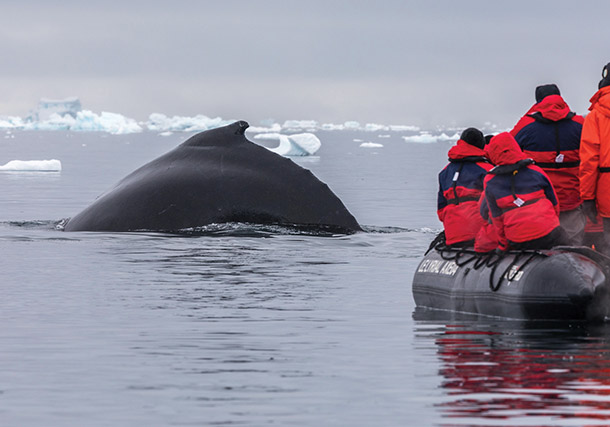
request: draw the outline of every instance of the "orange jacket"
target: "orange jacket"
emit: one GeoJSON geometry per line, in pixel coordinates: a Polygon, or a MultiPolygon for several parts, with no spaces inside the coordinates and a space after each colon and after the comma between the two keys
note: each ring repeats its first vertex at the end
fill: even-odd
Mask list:
{"type": "Polygon", "coordinates": [[[591,99],[590,113],[586,116],[582,131],[580,153],[581,162],[580,167],[580,190],[582,200],[591,200],[596,199],[599,213],[602,217],[610,217],[610,86],[606,86],[596,92],[591,99]]]}

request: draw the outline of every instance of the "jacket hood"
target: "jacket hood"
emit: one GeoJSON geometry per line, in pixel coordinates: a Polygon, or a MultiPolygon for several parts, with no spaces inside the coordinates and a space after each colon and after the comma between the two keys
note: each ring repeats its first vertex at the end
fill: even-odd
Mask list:
{"type": "Polygon", "coordinates": [[[485,151],[460,139],[455,146],[454,146],[449,150],[448,155],[450,160],[456,160],[474,156],[481,157],[485,157],[486,155],[485,151]]]}
{"type": "Polygon", "coordinates": [[[527,158],[512,135],[507,132],[502,132],[492,138],[489,144],[485,148],[486,155],[494,165],[507,165],[516,163],[527,158]]]}
{"type": "Polygon", "coordinates": [[[608,117],[610,117],[610,96],[607,95],[610,94],[610,86],[600,88],[590,99],[591,105],[588,110],[596,110],[608,117]]]}
{"type": "Polygon", "coordinates": [[[570,108],[560,95],[548,95],[543,100],[538,103],[533,105],[526,114],[532,116],[538,114],[547,119],[553,121],[563,120],[570,112],[570,108]]]}

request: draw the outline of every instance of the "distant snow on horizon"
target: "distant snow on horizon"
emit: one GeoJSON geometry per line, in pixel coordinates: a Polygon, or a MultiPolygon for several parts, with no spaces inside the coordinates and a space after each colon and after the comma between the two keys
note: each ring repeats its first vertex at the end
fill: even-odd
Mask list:
{"type": "MultiPolygon", "coordinates": [[[[80,100],[75,96],[61,100],[41,99],[36,107],[24,118],[16,116],[0,116],[0,130],[51,131],[58,130],[84,132],[105,132],[118,135],[145,132],[155,132],[162,136],[170,135],[176,132],[199,132],[227,125],[237,120],[211,117],[201,114],[194,116],[170,116],[160,113],[151,113],[147,121],[140,122],[118,113],[108,112],[97,113],[82,109],[80,100]]],[[[347,121],[343,123],[321,123],[315,120],[299,120],[293,119],[280,123],[270,120],[263,121],[260,126],[250,126],[247,133],[265,134],[274,139],[281,133],[285,134],[324,131],[349,131],[385,133],[383,137],[390,137],[389,133],[399,133],[405,142],[420,143],[429,143],[458,140],[460,131],[454,127],[439,128],[434,131],[424,130],[417,126],[397,124],[390,125],[375,123],[361,123],[357,121],[347,121]]],[[[486,122],[486,130],[497,132],[496,126],[486,122]]]]}

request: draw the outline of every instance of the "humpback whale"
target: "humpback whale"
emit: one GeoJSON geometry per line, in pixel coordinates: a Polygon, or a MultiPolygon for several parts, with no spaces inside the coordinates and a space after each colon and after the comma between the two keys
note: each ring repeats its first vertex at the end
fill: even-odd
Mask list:
{"type": "Polygon", "coordinates": [[[68,220],[63,231],[177,231],[217,223],[240,222],[297,226],[343,233],[361,231],[360,225],[335,194],[309,171],[287,159],[249,141],[244,135],[249,123],[238,121],[230,125],[202,132],[193,136],[174,149],[132,172],[81,212],[68,220]]]}

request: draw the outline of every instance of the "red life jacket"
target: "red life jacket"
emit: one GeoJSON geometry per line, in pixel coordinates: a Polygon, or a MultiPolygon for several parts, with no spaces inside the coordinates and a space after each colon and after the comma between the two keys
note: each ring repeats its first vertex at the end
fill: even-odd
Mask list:
{"type": "Polygon", "coordinates": [[[462,242],[473,240],[484,222],[479,213],[478,202],[483,190],[483,179],[487,172],[493,167],[487,160],[483,150],[459,139],[457,144],[451,148],[448,154],[450,163],[439,173],[439,189],[438,194],[437,213],[445,229],[446,243],[450,245],[462,242]]]}
{"type": "Polygon", "coordinates": [[[490,160],[497,166],[489,172],[484,181],[485,195],[490,214],[498,236],[499,248],[508,249],[511,243],[521,243],[540,238],[548,234],[559,225],[559,211],[557,198],[553,187],[546,174],[538,167],[533,164],[533,160],[527,159],[510,133],[504,132],[495,136],[487,146],[485,150],[490,160]]]}
{"type": "Polygon", "coordinates": [[[580,158],[579,151],[582,126],[584,121],[583,117],[571,112],[567,104],[560,95],[549,95],[540,102],[534,105],[530,109],[510,132],[524,152],[527,158],[532,158],[545,172],[552,183],[557,195],[561,211],[568,211],[577,208],[582,202],[580,198],[579,168],[580,158]]]}

